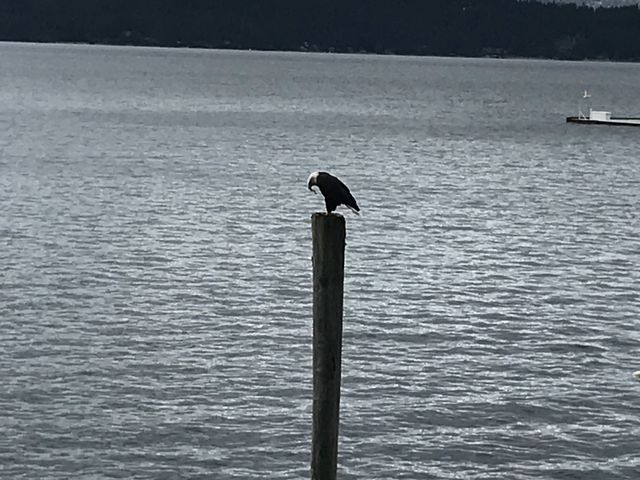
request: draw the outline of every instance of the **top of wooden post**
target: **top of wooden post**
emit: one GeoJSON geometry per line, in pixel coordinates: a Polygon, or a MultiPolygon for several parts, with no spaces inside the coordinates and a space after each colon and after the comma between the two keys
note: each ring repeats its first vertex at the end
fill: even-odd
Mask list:
{"type": "Polygon", "coordinates": [[[344,224],[345,222],[345,217],[338,213],[316,212],[312,214],[312,221],[329,221],[338,222],[344,224]]]}
{"type": "MultiPolygon", "coordinates": [[[[339,248],[344,249],[344,245],[346,234],[346,222],[343,215],[331,213],[330,214],[317,212],[311,216],[312,224],[312,231],[317,240],[322,243],[333,237],[331,247],[328,244],[321,248],[339,248]],[[337,242],[335,245],[332,243],[337,242]]],[[[319,243],[317,247],[321,247],[319,243]]]]}

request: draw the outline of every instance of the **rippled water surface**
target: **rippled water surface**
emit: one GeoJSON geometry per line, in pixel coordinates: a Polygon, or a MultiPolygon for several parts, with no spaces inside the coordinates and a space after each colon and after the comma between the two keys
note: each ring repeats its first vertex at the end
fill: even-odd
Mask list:
{"type": "Polygon", "coordinates": [[[0,44],[0,458],[0,477],[8,479],[135,478],[299,479],[309,477],[311,406],[311,213],[324,207],[304,186],[308,173],[321,168],[337,173],[351,188],[364,212],[359,218],[346,211],[348,227],[339,475],[344,479],[637,479],[640,471],[640,384],[631,374],[640,368],[640,223],[640,129],[566,125],[563,118],[580,108],[581,91],[590,89],[593,106],[640,117],[640,66],[631,64],[417,58],[0,44]]]}

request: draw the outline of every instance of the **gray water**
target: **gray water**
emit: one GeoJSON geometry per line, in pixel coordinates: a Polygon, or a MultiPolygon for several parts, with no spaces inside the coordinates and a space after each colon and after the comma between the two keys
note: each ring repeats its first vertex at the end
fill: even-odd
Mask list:
{"type": "Polygon", "coordinates": [[[591,91],[593,107],[640,117],[640,65],[517,60],[455,59],[0,44],[0,477],[4,479],[131,478],[299,479],[309,477],[311,406],[311,267],[310,214],[323,208],[322,199],[305,190],[307,174],[320,168],[338,174],[351,188],[363,211],[359,218],[346,211],[348,227],[339,473],[341,479],[640,479],[640,384],[631,374],[640,368],[640,223],[640,129],[565,125],[563,117],[577,113],[584,88],[591,91]]]}

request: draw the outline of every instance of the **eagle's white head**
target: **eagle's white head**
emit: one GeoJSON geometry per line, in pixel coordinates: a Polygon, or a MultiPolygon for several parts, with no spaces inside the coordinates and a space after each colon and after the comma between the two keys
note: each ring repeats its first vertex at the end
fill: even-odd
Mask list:
{"type": "Polygon", "coordinates": [[[317,191],[312,188],[313,186],[317,186],[317,180],[320,172],[312,172],[308,178],[307,183],[308,189],[312,191],[317,195],[317,191]]]}

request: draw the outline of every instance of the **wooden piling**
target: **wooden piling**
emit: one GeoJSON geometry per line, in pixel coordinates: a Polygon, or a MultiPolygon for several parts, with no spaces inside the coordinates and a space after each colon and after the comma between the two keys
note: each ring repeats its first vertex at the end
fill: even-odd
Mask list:
{"type": "Polygon", "coordinates": [[[341,369],[344,270],[344,256],[346,232],[344,217],[334,214],[314,213],[312,217],[313,263],[313,411],[311,476],[312,480],[336,480],[337,464],[341,369]]]}

